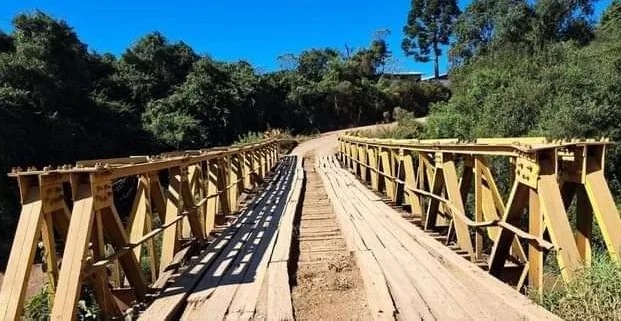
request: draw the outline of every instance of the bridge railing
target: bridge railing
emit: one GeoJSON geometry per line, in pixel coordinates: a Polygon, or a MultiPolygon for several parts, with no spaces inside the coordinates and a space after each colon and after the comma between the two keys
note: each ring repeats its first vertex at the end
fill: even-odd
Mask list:
{"type": "Polygon", "coordinates": [[[206,241],[218,220],[224,221],[224,216],[236,210],[239,196],[245,188],[251,188],[263,178],[276,163],[278,158],[278,140],[269,139],[262,142],[230,147],[168,153],[150,157],[146,156],[80,161],[73,165],[42,168],[16,169],[9,175],[16,178],[20,192],[22,208],[3,283],[0,292],[0,320],[16,320],[21,318],[28,279],[34,260],[38,242],[42,241],[51,302],[51,320],[74,320],[83,285],[90,284],[98,304],[105,317],[120,317],[129,308],[146,299],[148,294],[164,287],[176,266],[191,247],[206,241]],[[113,192],[113,186],[120,180],[136,182],[136,192],[128,213],[118,213],[119,194],[113,192]],[[64,244],[64,251],[56,250],[64,244]]]}
{"type": "Polygon", "coordinates": [[[548,254],[555,255],[563,279],[570,280],[584,267],[591,264],[593,216],[597,221],[610,256],[616,263],[621,263],[621,220],[604,175],[606,147],[610,144],[607,140],[573,140],[555,141],[540,137],[520,138],[480,139],[465,143],[456,139],[410,140],[377,139],[358,137],[358,133],[348,133],[339,137],[339,153],[344,164],[377,192],[384,192],[388,198],[397,205],[406,204],[411,208],[411,215],[420,218],[425,230],[447,230],[446,245],[453,240],[472,262],[485,262],[491,274],[514,285],[520,290],[525,285],[541,291],[543,284],[543,263],[548,254]],[[510,190],[505,198],[497,185],[500,179],[509,184],[510,190]],[[575,221],[568,216],[568,210],[575,198],[575,221]],[[502,162],[509,170],[501,171],[502,162]]]}

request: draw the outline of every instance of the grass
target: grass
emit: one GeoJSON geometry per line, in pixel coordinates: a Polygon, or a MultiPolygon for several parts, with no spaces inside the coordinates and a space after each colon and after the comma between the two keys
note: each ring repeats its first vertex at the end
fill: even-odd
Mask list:
{"type": "Polygon", "coordinates": [[[591,267],[584,270],[575,279],[568,283],[560,281],[553,285],[551,289],[546,289],[541,297],[532,291],[530,295],[533,300],[565,320],[621,320],[621,268],[603,254],[595,256],[591,267]]]}
{"type": "Polygon", "coordinates": [[[260,132],[248,132],[248,133],[241,135],[239,135],[237,139],[234,143],[233,145],[239,145],[259,142],[265,139],[265,137],[264,133],[260,132]]]}
{"type": "MultiPolygon", "coordinates": [[[[45,284],[36,295],[29,299],[24,308],[24,312],[22,320],[35,321],[50,320],[51,307],[50,294],[48,290],[48,284],[45,284]]],[[[85,286],[82,292],[81,298],[78,302],[78,309],[76,319],[85,321],[94,320],[101,320],[102,318],[94,296],[93,290],[89,287],[85,286]]]]}
{"type": "Polygon", "coordinates": [[[424,124],[417,119],[413,113],[412,113],[398,107],[393,110],[393,117],[397,124],[396,126],[380,126],[376,128],[367,130],[361,132],[360,135],[364,137],[384,139],[416,139],[421,138],[424,128],[424,124]]]}

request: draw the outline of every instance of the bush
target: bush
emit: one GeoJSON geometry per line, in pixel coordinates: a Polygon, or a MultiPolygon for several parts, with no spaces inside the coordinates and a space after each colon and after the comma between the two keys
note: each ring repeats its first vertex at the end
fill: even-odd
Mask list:
{"type": "Polygon", "coordinates": [[[383,138],[406,139],[413,139],[420,138],[422,131],[423,133],[424,126],[420,119],[415,117],[415,112],[409,112],[397,106],[393,111],[393,118],[397,121],[396,125],[381,126],[376,128],[360,132],[362,136],[374,138],[383,138]]]}
{"type": "Polygon", "coordinates": [[[560,281],[551,289],[544,291],[543,296],[539,297],[536,293],[531,292],[531,297],[543,306],[560,317],[567,320],[621,320],[621,269],[606,256],[596,256],[591,267],[586,269],[574,280],[566,284],[560,281]]]}
{"type": "MultiPolygon", "coordinates": [[[[36,295],[29,299],[24,308],[23,320],[36,321],[49,320],[50,318],[51,306],[50,295],[48,291],[48,284],[45,284],[36,295]]],[[[100,310],[95,301],[93,290],[88,287],[86,287],[82,294],[81,298],[78,302],[77,320],[85,321],[90,320],[101,320],[100,310]]]]}
{"type": "Polygon", "coordinates": [[[48,290],[48,286],[49,285],[45,284],[36,295],[31,298],[26,304],[24,310],[24,320],[48,320],[50,312],[50,298],[48,290]]]}

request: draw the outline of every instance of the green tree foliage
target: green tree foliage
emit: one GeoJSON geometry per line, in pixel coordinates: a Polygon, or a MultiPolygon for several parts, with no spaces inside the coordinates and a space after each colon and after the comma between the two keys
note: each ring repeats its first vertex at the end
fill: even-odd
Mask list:
{"type": "Polygon", "coordinates": [[[312,81],[319,81],[328,68],[328,63],[333,59],[337,58],[339,54],[336,50],[329,48],[324,49],[313,49],[302,52],[297,59],[297,70],[300,75],[305,78],[312,81]]]}
{"type": "Polygon", "coordinates": [[[160,32],[153,32],[139,39],[132,47],[127,49],[119,61],[119,76],[130,88],[132,95],[131,103],[141,112],[149,101],[166,97],[175,86],[182,83],[199,57],[189,46],[182,42],[171,44],[160,32]]]}
{"type": "Polygon", "coordinates": [[[499,50],[517,49],[522,50],[526,49],[532,52],[544,50],[550,44],[562,41],[573,41],[583,45],[588,43],[593,37],[593,25],[590,17],[593,12],[593,0],[540,0],[536,1],[518,0],[473,0],[455,23],[455,43],[450,50],[451,60],[456,63],[467,63],[472,57],[488,54],[494,54],[499,50]]]}
{"type": "Polygon", "coordinates": [[[423,62],[427,62],[434,58],[434,74],[435,78],[439,78],[439,57],[442,53],[441,45],[449,45],[449,40],[453,32],[453,26],[460,12],[459,8],[456,0],[412,0],[411,5],[411,9],[408,15],[407,22],[403,29],[405,37],[402,43],[402,48],[407,56],[413,56],[416,61],[423,62]]]}
{"type": "Polygon", "coordinates": [[[525,40],[524,36],[529,32],[530,20],[533,13],[526,0],[473,0],[457,20],[454,27],[456,42],[450,49],[449,54],[454,62],[461,62],[466,61],[474,56],[484,54],[495,48],[505,46],[512,43],[519,44],[525,40]]]}
{"type": "Polygon", "coordinates": [[[602,29],[607,28],[609,25],[613,27],[621,23],[621,0],[613,0],[611,6],[603,13],[600,24],[602,29]]]}

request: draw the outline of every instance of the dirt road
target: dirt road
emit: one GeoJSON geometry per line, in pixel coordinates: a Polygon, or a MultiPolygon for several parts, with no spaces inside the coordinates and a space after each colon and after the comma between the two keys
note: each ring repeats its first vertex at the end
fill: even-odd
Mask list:
{"type": "Polygon", "coordinates": [[[366,294],[360,272],[355,260],[346,248],[344,239],[321,179],[315,170],[315,157],[336,152],[338,131],[325,134],[315,139],[302,143],[292,153],[304,158],[304,166],[306,177],[302,208],[295,221],[295,242],[293,246],[293,256],[297,258],[297,264],[291,267],[292,301],[296,320],[371,320],[368,310],[366,294]]]}

